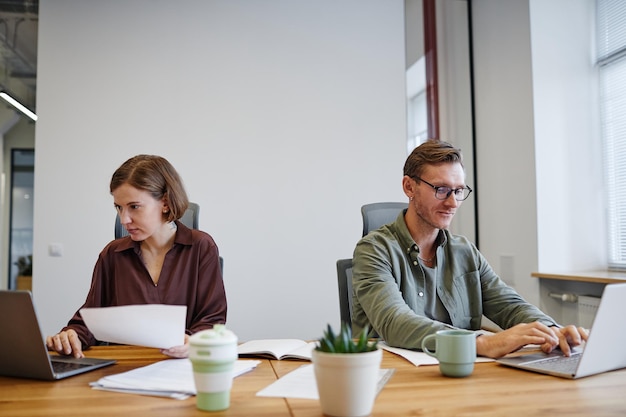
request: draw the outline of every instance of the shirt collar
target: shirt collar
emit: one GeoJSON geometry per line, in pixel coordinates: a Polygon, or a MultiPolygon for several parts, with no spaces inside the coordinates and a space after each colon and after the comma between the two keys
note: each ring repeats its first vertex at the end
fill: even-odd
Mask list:
{"type": "MultiPolygon", "coordinates": [[[[393,224],[397,232],[398,240],[401,246],[401,247],[405,248],[407,255],[413,251],[419,251],[418,247],[411,235],[406,224],[405,215],[408,209],[404,209],[397,217],[393,224]]],[[[447,241],[447,233],[443,230],[439,230],[437,241],[437,246],[444,246],[447,241]]]]}

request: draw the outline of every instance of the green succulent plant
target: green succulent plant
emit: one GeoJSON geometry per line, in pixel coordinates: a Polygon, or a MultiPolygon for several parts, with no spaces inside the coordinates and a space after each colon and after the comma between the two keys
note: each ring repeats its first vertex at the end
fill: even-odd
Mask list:
{"type": "Polygon", "coordinates": [[[339,333],[334,332],[330,324],[328,324],[327,328],[324,332],[323,337],[319,339],[315,349],[319,351],[331,353],[360,353],[373,351],[377,350],[377,341],[368,341],[369,326],[366,326],[356,338],[353,338],[351,328],[346,323],[342,323],[339,333]]]}

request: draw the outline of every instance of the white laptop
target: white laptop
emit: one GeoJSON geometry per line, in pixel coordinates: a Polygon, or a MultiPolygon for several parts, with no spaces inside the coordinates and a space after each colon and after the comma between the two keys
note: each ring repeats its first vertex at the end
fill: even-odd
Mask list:
{"type": "Polygon", "coordinates": [[[6,376],[48,380],[55,380],[86,372],[113,364],[116,360],[88,358],[77,359],[72,357],[48,354],[36,315],[31,293],[27,291],[16,291],[0,290],[0,333],[2,337],[2,343],[0,343],[0,376],[6,376]]]}
{"type": "Polygon", "coordinates": [[[531,371],[567,378],[574,379],[623,368],[626,368],[626,332],[623,328],[623,321],[626,317],[626,284],[610,284],[605,286],[598,310],[592,325],[590,335],[583,349],[579,349],[569,357],[565,357],[559,349],[549,354],[539,353],[498,359],[497,362],[505,365],[531,371]]]}

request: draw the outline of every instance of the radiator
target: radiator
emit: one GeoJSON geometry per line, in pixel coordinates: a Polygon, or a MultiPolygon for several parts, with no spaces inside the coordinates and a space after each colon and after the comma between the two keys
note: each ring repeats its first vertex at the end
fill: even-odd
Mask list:
{"type": "Polygon", "coordinates": [[[600,301],[600,297],[596,297],[579,295],[577,300],[578,306],[578,325],[588,329],[592,326],[600,301]]]}

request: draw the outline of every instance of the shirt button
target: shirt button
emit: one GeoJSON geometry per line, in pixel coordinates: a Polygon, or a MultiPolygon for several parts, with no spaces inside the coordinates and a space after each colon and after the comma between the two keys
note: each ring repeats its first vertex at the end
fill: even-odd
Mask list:
{"type": "Polygon", "coordinates": [[[421,297],[425,296],[423,295],[425,294],[421,291],[417,293],[419,294],[418,295],[421,297]]]}
{"type": "Polygon", "coordinates": [[[414,261],[413,262],[414,265],[418,265],[418,263],[416,260],[414,261]]]}

